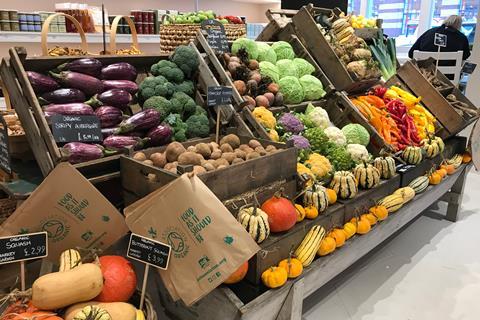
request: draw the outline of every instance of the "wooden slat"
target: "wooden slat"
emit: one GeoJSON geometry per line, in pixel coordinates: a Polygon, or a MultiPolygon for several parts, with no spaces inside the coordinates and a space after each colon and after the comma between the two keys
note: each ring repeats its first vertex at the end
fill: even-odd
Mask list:
{"type": "Polygon", "coordinates": [[[39,166],[42,172],[43,176],[47,176],[50,171],[54,169],[54,163],[47,148],[34,118],[28,107],[28,103],[17,81],[14,76],[14,71],[10,65],[10,59],[5,57],[2,61],[0,70],[2,79],[9,92],[11,101],[16,106],[16,111],[25,130],[27,139],[37,160],[39,166]]]}
{"type": "Polygon", "coordinates": [[[46,120],[41,107],[38,102],[38,101],[21,62],[16,50],[12,47],[9,51],[11,64],[15,71],[19,82],[22,88],[25,97],[33,113],[40,131],[54,163],[61,162],[62,156],[46,120]]]}

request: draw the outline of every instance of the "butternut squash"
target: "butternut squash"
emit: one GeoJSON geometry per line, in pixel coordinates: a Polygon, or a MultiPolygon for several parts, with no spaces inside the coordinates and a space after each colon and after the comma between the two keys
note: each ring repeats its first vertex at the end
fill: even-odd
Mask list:
{"type": "Polygon", "coordinates": [[[87,302],[83,302],[73,305],[66,310],[64,317],[65,320],[73,320],[74,316],[86,306],[91,305],[97,306],[101,308],[106,310],[110,315],[112,320],[136,320],[137,315],[136,308],[132,305],[128,303],[120,302],[115,302],[105,303],[93,301],[89,301],[87,302]]]}
{"type": "Polygon", "coordinates": [[[103,285],[103,275],[100,267],[95,264],[87,263],[78,266],[73,269],[66,271],[47,274],[38,278],[32,285],[32,301],[33,305],[42,310],[52,310],[62,308],[70,305],[76,303],[90,300],[96,297],[102,291],[103,285]]]}

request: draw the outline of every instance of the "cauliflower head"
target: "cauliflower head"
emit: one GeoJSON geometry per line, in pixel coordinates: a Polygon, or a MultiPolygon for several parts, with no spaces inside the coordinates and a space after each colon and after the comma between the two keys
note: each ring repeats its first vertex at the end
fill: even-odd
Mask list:
{"type": "Polygon", "coordinates": [[[338,145],[345,145],[347,142],[347,140],[342,130],[334,126],[333,126],[325,129],[324,132],[326,134],[330,141],[338,145]]]}
{"type": "Polygon", "coordinates": [[[301,120],[306,127],[311,128],[318,127],[324,129],[330,126],[330,121],[329,116],[326,110],[320,107],[316,107],[311,104],[309,104],[306,109],[305,114],[301,115],[301,120]]]}
{"type": "Polygon", "coordinates": [[[364,146],[360,144],[348,144],[346,148],[347,151],[355,162],[369,161],[370,157],[369,153],[365,146],[364,146]]]}

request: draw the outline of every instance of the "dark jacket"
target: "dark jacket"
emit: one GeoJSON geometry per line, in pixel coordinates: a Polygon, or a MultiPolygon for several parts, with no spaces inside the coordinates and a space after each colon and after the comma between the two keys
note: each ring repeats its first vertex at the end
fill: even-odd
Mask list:
{"type": "Polygon", "coordinates": [[[470,52],[469,43],[467,38],[464,34],[457,30],[453,28],[447,27],[443,24],[442,26],[433,28],[427,31],[419,37],[409,51],[408,56],[413,59],[413,53],[415,50],[433,52],[438,52],[438,47],[434,45],[434,37],[435,33],[446,34],[447,36],[447,46],[441,48],[441,52],[455,52],[461,50],[463,51],[463,60],[465,60],[470,56],[470,52]]]}

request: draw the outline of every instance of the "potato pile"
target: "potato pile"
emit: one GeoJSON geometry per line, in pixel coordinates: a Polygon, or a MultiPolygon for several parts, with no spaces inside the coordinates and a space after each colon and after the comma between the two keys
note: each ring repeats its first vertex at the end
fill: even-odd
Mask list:
{"type": "Polygon", "coordinates": [[[199,143],[194,146],[190,146],[186,149],[180,142],[173,142],[169,144],[163,153],[158,152],[151,154],[149,160],[143,152],[137,152],[133,158],[146,164],[162,168],[173,173],[177,173],[177,167],[180,165],[193,165],[193,173],[198,174],[224,168],[228,166],[264,156],[277,152],[279,150],[273,145],[269,145],[264,148],[259,141],[253,139],[247,144],[241,144],[238,136],[234,134],[229,134],[221,139],[219,144],[214,142],[206,143],[199,143]]]}

